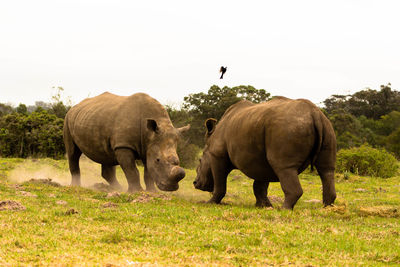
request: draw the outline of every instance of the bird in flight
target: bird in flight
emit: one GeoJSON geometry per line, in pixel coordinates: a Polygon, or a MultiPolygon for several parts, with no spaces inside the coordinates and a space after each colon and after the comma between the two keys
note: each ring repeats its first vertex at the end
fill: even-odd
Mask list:
{"type": "Polygon", "coordinates": [[[221,74],[220,79],[223,79],[223,76],[227,70],[227,67],[221,66],[220,70],[221,74]]]}

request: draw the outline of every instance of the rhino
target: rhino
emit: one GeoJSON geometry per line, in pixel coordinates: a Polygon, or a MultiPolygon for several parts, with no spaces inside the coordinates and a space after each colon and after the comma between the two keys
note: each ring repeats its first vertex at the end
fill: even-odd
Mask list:
{"type": "Polygon", "coordinates": [[[324,206],[333,204],[336,197],[334,178],[336,155],[336,137],[331,123],[318,107],[308,100],[302,99],[295,100],[283,97],[275,97],[267,102],[256,104],[246,100],[238,102],[227,109],[219,122],[213,118],[207,119],[205,123],[206,129],[205,139],[206,143],[197,170],[197,175],[193,185],[197,189],[212,192],[210,203],[220,203],[226,193],[227,175],[234,169],[238,169],[253,180],[253,191],[256,198],[256,207],[273,207],[267,196],[269,182],[280,182],[285,197],[283,205],[284,209],[292,209],[303,193],[298,176],[303,171],[311,164],[311,169],[315,166],[322,181],[323,197],[324,206]]]}
{"type": "Polygon", "coordinates": [[[128,192],[142,191],[139,173],[135,163],[136,160],[142,160],[144,167],[144,179],[147,191],[156,191],[154,182],[161,191],[173,191],[179,188],[178,182],[185,177],[185,170],[179,166],[179,159],[176,151],[179,135],[188,130],[190,125],[178,129],[173,126],[166,110],[157,100],[144,93],[137,93],[130,96],[119,96],[106,92],[98,96],[86,99],[71,108],[66,115],[64,123],[63,135],[70,172],[72,176],[71,185],[79,186],[81,184],[79,160],[82,153],[92,160],[101,164],[101,175],[113,188],[120,189],[121,187],[116,178],[116,165],[120,165],[126,177],[128,184],[128,192]]]}

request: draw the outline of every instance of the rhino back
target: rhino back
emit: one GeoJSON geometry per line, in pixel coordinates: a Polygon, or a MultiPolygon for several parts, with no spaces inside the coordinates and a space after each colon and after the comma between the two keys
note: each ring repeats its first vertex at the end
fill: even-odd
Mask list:
{"type": "Polygon", "coordinates": [[[282,156],[282,161],[293,161],[293,164],[302,164],[308,157],[312,149],[315,142],[315,132],[313,121],[312,113],[319,112],[318,108],[313,104],[304,100],[293,100],[282,97],[278,97],[267,102],[258,104],[240,104],[232,108],[229,112],[224,114],[215,131],[215,137],[212,141],[213,153],[221,155],[225,153],[229,155],[230,160],[235,167],[241,170],[251,177],[265,177],[267,173],[275,177],[267,156],[275,154],[282,156]]]}
{"type": "Polygon", "coordinates": [[[66,122],[74,142],[80,149],[83,153],[93,160],[100,163],[116,164],[114,150],[119,147],[127,147],[132,149],[139,153],[141,152],[142,144],[141,131],[143,127],[143,117],[156,117],[164,113],[158,109],[161,105],[157,101],[145,94],[141,93],[135,94],[131,96],[119,96],[109,93],[105,93],[85,100],[73,107],[68,113],[66,118],[66,122]]]}

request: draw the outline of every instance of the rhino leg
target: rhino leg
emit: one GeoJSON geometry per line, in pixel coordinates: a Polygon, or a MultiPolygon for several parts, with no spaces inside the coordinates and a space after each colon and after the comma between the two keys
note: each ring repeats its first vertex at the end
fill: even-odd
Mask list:
{"type": "Polygon", "coordinates": [[[81,157],[82,153],[76,145],[74,145],[74,148],[67,153],[68,160],[70,172],[72,177],[71,184],[71,185],[76,186],[80,186],[81,184],[80,168],[79,163],[80,155],[81,157]]]}
{"type": "Polygon", "coordinates": [[[325,206],[327,206],[333,204],[335,199],[336,199],[336,194],[334,180],[334,172],[332,171],[321,171],[317,170],[321,178],[323,189],[323,202],[325,206]]]}
{"type": "Polygon", "coordinates": [[[138,170],[136,166],[134,153],[131,149],[125,148],[118,148],[115,152],[115,153],[117,160],[121,167],[126,177],[128,184],[128,192],[142,191],[143,189],[140,184],[140,175],[138,170]]]}
{"type": "Polygon", "coordinates": [[[80,186],[81,184],[80,170],[79,161],[80,157],[82,154],[81,150],[73,143],[72,138],[68,138],[68,142],[66,142],[66,149],[70,172],[72,177],[71,184],[71,185],[76,186],[80,186]]]}
{"type": "Polygon", "coordinates": [[[226,193],[227,176],[232,169],[227,166],[229,164],[225,164],[219,160],[213,160],[211,164],[213,164],[211,166],[213,178],[214,183],[213,194],[212,198],[207,202],[210,203],[214,203],[219,204],[225,195],[226,193]]]}
{"type": "Polygon", "coordinates": [[[256,207],[272,207],[272,205],[269,200],[267,196],[267,195],[269,183],[270,182],[264,181],[255,180],[253,184],[253,191],[256,198],[256,207]]]}
{"type": "Polygon", "coordinates": [[[115,166],[105,165],[103,163],[101,173],[103,178],[109,183],[112,188],[117,190],[121,190],[121,186],[118,182],[116,178],[116,168],[115,166]]]}
{"type": "Polygon", "coordinates": [[[336,195],[334,179],[334,174],[336,158],[336,146],[331,143],[327,144],[330,145],[330,149],[321,150],[315,163],[315,166],[317,170],[322,182],[323,196],[323,202],[325,206],[332,205],[335,199],[336,199],[336,195]]]}
{"type": "Polygon", "coordinates": [[[144,169],[144,180],[146,187],[146,191],[155,192],[157,192],[155,185],[154,180],[150,175],[148,171],[147,166],[145,166],[144,169]]]}
{"type": "Polygon", "coordinates": [[[283,191],[285,196],[285,199],[283,204],[283,208],[288,209],[293,209],[294,205],[297,203],[298,199],[302,196],[303,192],[298,176],[297,171],[297,169],[278,169],[278,170],[274,172],[276,173],[278,177],[283,191]]]}

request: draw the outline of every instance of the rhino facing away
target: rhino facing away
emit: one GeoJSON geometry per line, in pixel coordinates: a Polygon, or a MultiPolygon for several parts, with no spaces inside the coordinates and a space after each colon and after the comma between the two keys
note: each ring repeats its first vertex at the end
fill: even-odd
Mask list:
{"type": "Polygon", "coordinates": [[[155,191],[154,181],[159,189],[166,191],[173,191],[179,188],[178,182],[185,176],[185,170],[179,166],[179,159],[176,152],[177,143],[180,133],[189,129],[189,125],[178,129],[174,128],[165,109],[158,101],[143,93],[139,93],[128,96],[118,96],[107,92],[98,96],[84,100],[70,109],[66,116],[64,124],[64,139],[72,180],[71,185],[81,185],[80,176],[79,159],[82,153],[92,160],[101,164],[102,177],[106,179],[110,185],[116,189],[121,189],[116,177],[116,165],[120,165],[128,182],[128,193],[141,190],[139,173],[134,160],[141,160],[144,165],[144,179],[147,191],[155,191]]]}
{"type": "Polygon", "coordinates": [[[336,155],[336,139],[334,131],[330,122],[317,106],[307,100],[302,99],[294,100],[283,97],[276,97],[267,102],[258,104],[243,100],[233,105],[227,109],[218,124],[215,119],[206,119],[206,144],[197,171],[197,175],[194,185],[196,189],[212,192],[213,196],[208,202],[215,203],[220,203],[226,192],[227,175],[234,169],[238,169],[254,180],[253,189],[256,200],[256,206],[272,206],[267,196],[269,182],[279,182],[284,193],[285,197],[283,208],[292,209],[303,193],[298,176],[303,171],[311,164],[315,166],[321,179],[323,187],[323,205],[329,205],[333,203],[336,197],[334,178],[336,155]]]}

